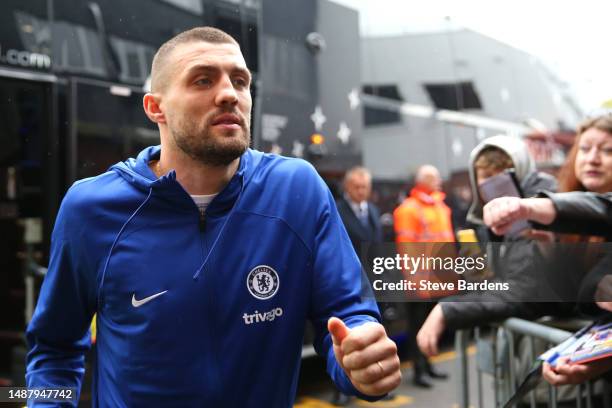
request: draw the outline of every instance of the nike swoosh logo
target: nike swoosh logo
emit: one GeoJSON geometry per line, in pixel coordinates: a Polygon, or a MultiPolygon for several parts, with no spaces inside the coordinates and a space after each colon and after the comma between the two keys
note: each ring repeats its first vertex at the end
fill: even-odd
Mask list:
{"type": "Polygon", "coordinates": [[[137,308],[162,295],[166,293],[168,291],[166,290],[164,291],[163,291],[145,298],[138,300],[135,298],[135,294],[133,294],[132,301],[132,306],[137,308]]]}

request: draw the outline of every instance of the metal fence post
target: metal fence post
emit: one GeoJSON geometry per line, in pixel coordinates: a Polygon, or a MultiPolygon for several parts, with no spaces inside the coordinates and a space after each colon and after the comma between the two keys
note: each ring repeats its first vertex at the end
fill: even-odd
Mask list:
{"type": "Polygon", "coordinates": [[[467,342],[469,332],[465,330],[457,330],[455,336],[455,347],[458,358],[458,367],[461,380],[459,384],[460,408],[469,408],[469,380],[468,373],[467,342]]]}

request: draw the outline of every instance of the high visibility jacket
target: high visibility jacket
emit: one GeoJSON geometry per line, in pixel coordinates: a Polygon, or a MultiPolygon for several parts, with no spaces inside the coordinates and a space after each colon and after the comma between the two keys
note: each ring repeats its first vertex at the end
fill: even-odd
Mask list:
{"type": "Polygon", "coordinates": [[[405,199],[401,205],[394,210],[394,227],[396,235],[396,242],[455,242],[451,219],[451,210],[444,202],[445,194],[441,192],[434,192],[430,194],[416,186],[411,191],[410,196],[405,199]]]}

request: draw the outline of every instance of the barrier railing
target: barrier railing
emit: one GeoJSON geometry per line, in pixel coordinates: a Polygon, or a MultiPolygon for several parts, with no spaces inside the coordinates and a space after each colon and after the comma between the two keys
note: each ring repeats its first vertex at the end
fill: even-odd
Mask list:
{"type": "MultiPolygon", "coordinates": [[[[498,325],[492,326],[485,337],[480,328],[475,328],[474,335],[476,346],[476,362],[477,404],[478,408],[503,407],[523,380],[524,373],[516,372],[519,367],[518,360],[534,362],[539,354],[549,348],[560,343],[572,335],[574,331],[588,322],[581,321],[556,321],[536,322],[515,318],[511,318],[498,325]],[[493,376],[493,401],[483,401],[483,376],[486,374],[493,376]]],[[[577,386],[564,386],[563,406],[594,408],[597,407],[612,408],[610,400],[610,387],[607,381],[598,381],[598,394],[594,394],[594,382],[590,381],[577,386]]],[[[467,330],[458,330],[455,336],[455,344],[460,377],[459,388],[459,400],[461,408],[470,408],[470,383],[467,353],[467,347],[471,333],[467,330]]],[[[548,394],[543,397],[542,385],[530,392],[527,401],[522,402],[523,406],[538,407],[542,406],[557,407],[560,399],[557,388],[543,382],[548,389],[548,394]]]]}

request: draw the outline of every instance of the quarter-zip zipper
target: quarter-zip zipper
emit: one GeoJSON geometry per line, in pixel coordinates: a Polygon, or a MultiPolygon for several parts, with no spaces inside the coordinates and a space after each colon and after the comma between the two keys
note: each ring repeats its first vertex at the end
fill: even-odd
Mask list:
{"type": "Polygon", "coordinates": [[[205,210],[201,208],[198,208],[199,216],[199,228],[200,232],[204,232],[206,228],[206,217],[205,210]]]}

